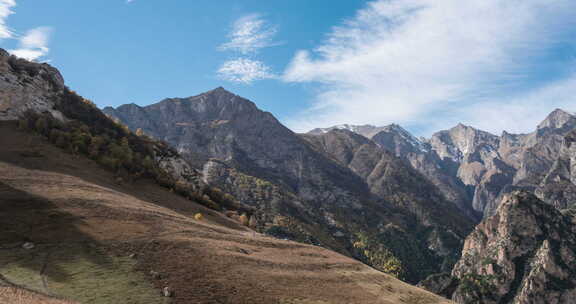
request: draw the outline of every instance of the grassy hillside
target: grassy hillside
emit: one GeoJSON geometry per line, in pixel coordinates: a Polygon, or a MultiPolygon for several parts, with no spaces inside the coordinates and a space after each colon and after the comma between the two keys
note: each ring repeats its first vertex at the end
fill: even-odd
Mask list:
{"type": "Polygon", "coordinates": [[[323,248],[270,238],[249,230],[235,221],[160,187],[152,180],[140,179],[132,183],[116,184],[113,172],[101,169],[97,162],[81,156],[67,153],[49,143],[47,139],[19,130],[14,122],[0,122],[0,173],[0,271],[5,287],[0,284],[0,301],[10,297],[9,303],[34,303],[48,296],[83,303],[299,303],[450,303],[448,301],[376,271],[354,260],[323,248]],[[163,297],[162,291],[167,286],[172,297],[163,297]],[[34,244],[33,249],[25,249],[21,246],[27,242],[34,244]],[[193,218],[196,213],[203,213],[203,220],[193,218]],[[16,289],[12,286],[24,287],[29,290],[16,289]]]}

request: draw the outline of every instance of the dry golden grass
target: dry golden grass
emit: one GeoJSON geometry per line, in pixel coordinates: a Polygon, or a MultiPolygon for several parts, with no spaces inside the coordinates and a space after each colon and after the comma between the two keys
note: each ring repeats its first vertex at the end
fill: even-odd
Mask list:
{"type": "Polygon", "coordinates": [[[5,304],[75,304],[76,302],[64,300],[57,299],[46,296],[23,289],[19,288],[9,287],[0,287],[0,303],[5,304]]]}
{"type": "MultiPolygon", "coordinates": [[[[112,174],[102,170],[90,160],[65,154],[46,143],[0,123],[0,137],[4,141],[0,148],[0,223],[7,223],[8,230],[0,230],[0,245],[22,242],[22,235],[39,245],[29,252],[30,258],[23,262],[14,260],[15,250],[0,250],[6,262],[0,268],[0,275],[4,274],[15,283],[47,293],[63,296],[81,303],[118,304],[118,291],[125,299],[120,303],[157,304],[169,299],[158,299],[161,289],[167,286],[175,293],[168,301],[172,304],[206,303],[263,304],[277,303],[312,304],[402,304],[443,304],[452,302],[392,278],[350,258],[320,247],[280,240],[255,233],[234,220],[186,200],[147,181],[121,185],[114,184],[112,174]],[[19,152],[31,146],[41,151],[42,157],[22,157],[19,152]],[[141,301],[142,286],[152,295],[141,301]],[[202,212],[203,220],[195,220],[194,215],[202,212]],[[159,274],[157,279],[149,275],[152,271],[159,274]],[[106,265],[125,265],[120,268],[106,265]],[[74,252],[66,248],[77,248],[74,252]]],[[[22,291],[5,289],[0,298],[0,303],[67,303],[22,291]]]]}

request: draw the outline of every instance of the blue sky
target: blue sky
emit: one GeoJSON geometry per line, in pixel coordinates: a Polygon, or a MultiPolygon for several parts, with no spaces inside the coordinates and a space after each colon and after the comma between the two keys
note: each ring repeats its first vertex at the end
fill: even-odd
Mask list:
{"type": "Polygon", "coordinates": [[[480,1],[442,0],[348,0],[344,1],[312,0],[273,1],[251,0],[132,0],[77,1],[0,0],[0,46],[22,57],[49,62],[61,70],[69,87],[103,107],[131,103],[146,105],[168,97],[187,97],[221,86],[253,101],[261,108],[271,112],[291,129],[299,131],[345,123],[382,125],[397,122],[418,135],[426,135],[460,122],[493,132],[528,132],[554,108],[576,111],[576,3],[572,0],[484,0],[480,1]]]}

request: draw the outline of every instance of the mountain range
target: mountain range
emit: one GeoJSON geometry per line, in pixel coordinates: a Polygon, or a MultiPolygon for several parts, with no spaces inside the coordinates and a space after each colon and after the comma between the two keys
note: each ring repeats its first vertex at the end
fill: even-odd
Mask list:
{"type": "Polygon", "coordinates": [[[222,88],[185,98],[171,98],[146,106],[131,104],[101,109],[67,88],[60,73],[49,65],[25,61],[0,50],[0,131],[4,144],[0,151],[0,225],[0,290],[33,298],[101,303],[125,292],[124,303],[158,303],[163,297],[177,303],[331,303],[450,303],[435,295],[397,280],[409,282],[459,303],[571,303],[575,289],[573,279],[576,260],[574,206],[576,187],[576,116],[559,109],[552,112],[530,134],[492,134],[461,124],[419,139],[400,126],[341,125],[298,134],[283,126],[271,113],[262,111],[252,102],[222,88]],[[78,273],[94,275],[106,288],[89,293],[91,278],[76,277],[78,273]],[[325,288],[312,288],[308,285],[319,284],[325,288]]]}
{"type": "Polygon", "coordinates": [[[473,224],[422,175],[391,153],[365,137],[347,130],[339,130],[316,136],[297,134],[286,128],[269,113],[261,111],[251,102],[221,88],[200,95],[181,99],[167,99],[144,108],[133,104],[102,110],[107,114],[119,120],[133,130],[140,130],[173,146],[191,163],[200,168],[207,183],[218,187],[230,193],[244,203],[255,207],[267,216],[259,220],[266,227],[264,231],[275,231],[298,240],[320,244],[362,260],[377,268],[384,268],[389,262],[399,260],[401,276],[411,282],[417,282],[432,273],[449,269],[459,254],[458,250],[473,224]],[[370,248],[358,249],[354,245],[367,238],[370,248]]]}
{"type": "Polygon", "coordinates": [[[561,155],[566,158],[564,144],[566,135],[576,127],[576,119],[574,115],[557,108],[539,124],[534,132],[527,134],[512,134],[504,132],[499,136],[461,124],[450,129],[435,133],[428,139],[415,137],[401,127],[395,124],[383,127],[342,125],[329,128],[311,130],[309,134],[323,134],[332,130],[347,129],[371,139],[381,147],[403,159],[437,186],[450,201],[455,202],[461,209],[472,217],[479,219],[494,214],[502,196],[517,188],[533,191],[542,199],[562,209],[571,206],[570,193],[548,193],[547,189],[558,183],[551,180],[550,171],[559,166],[561,155]],[[557,195],[569,195],[566,199],[557,195]]]}

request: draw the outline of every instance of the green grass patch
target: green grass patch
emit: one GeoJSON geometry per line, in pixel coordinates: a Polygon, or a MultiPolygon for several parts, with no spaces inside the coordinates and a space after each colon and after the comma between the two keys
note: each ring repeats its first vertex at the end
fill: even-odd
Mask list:
{"type": "Polygon", "coordinates": [[[114,257],[107,255],[100,249],[86,244],[72,244],[70,245],[48,246],[39,246],[31,250],[17,249],[0,251],[0,273],[14,283],[62,297],[83,303],[98,304],[126,303],[127,304],[168,303],[168,299],[161,296],[160,291],[153,286],[146,278],[144,274],[135,270],[136,261],[127,257],[114,257]],[[47,290],[44,288],[43,277],[46,283],[47,290]]]}

